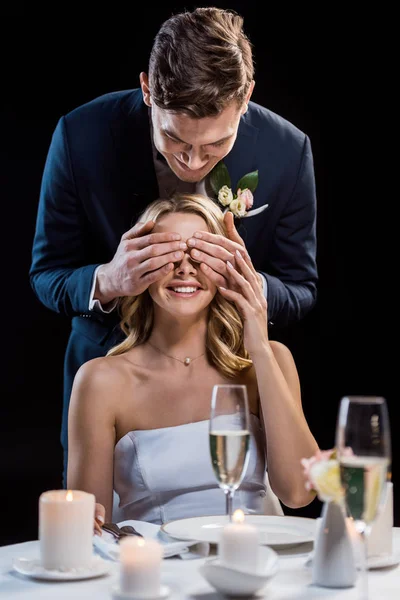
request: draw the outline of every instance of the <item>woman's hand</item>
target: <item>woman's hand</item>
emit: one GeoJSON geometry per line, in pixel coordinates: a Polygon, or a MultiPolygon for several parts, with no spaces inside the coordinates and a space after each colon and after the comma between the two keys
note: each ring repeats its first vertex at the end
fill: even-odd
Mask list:
{"type": "Polygon", "coordinates": [[[244,344],[249,353],[252,358],[258,352],[269,347],[268,328],[267,302],[265,298],[258,273],[255,271],[250,258],[244,248],[242,251],[236,250],[235,256],[236,268],[228,261],[229,282],[230,288],[219,287],[220,293],[228,300],[234,302],[238,310],[241,314],[244,320],[244,344]]]}
{"type": "Polygon", "coordinates": [[[102,525],[104,524],[105,520],[105,507],[101,504],[96,502],[95,506],[94,527],[94,534],[97,535],[101,536],[102,534],[102,525]]]}

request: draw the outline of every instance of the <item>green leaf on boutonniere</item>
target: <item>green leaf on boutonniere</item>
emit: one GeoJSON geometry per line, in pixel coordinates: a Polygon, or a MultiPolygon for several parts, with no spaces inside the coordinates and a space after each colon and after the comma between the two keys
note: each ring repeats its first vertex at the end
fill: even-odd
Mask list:
{"type": "Polygon", "coordinates": [[[210,184],[215,194],[218,195],[219,190],[226,184],[230,189],[231,185],[231,181],[229,173],[227,168],[225,164],[221,160],[213,169],[210,174],[210,184]]]}
{"type": "Polygon", "coordinates": [[[245,190],[247,187],[253,194],[258,184],[258,170],[257,170],[247,174],[240,179],[237,185],[237,189],[245,190]]]}

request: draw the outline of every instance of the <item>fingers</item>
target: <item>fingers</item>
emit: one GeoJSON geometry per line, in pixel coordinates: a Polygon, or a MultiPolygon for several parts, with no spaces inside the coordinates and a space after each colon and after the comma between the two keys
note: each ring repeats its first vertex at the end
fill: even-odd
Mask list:
{"type": "Polygon", "coordinates": [[[241,245],[241,246],[245,246],[244,242],[240,235],[238,233],[234,224],[234,218],[232,212],[228,211],[227,211],[224,216],[224,220],[227,231],[227,232],[229,239],[241,245]]]}
{"type": "Polygon", "coordinates": [[[149,274],[154,272],[154,277],[149,278],[150,284],[170,271],[174,263],[182,260],[184,255],[184,251],[188,249],[185,242],[170,242],[154,243],[136,251],[131,246],[134,242],[130,241],[125,242],[127,243],[126,252],[133,252],[127,263],[130,270],[135,269],[137,278],[140,279],[149,274]]]}
{"type": "MultiPolygon", "coordinates": [[[[225,286],[220,286],[219,290],[225,298],[235,303],[238,309],[242,314],[245,319],[250,317],[250,307],[257,306],[258,302],[254,292],[253,285],[240,273],[239,273],[228,260],[227,266],[230,282],[234,282],[232,286],[231,283],[229,288],[225,288],[225,286]]],[[[241,254],[237,250],[237,260],[241,267],[244,265],[252,277],[252,272],[246,264],[241,254]]]]}
{"type": "Polygon", "coordinates": [[[137,257],[138,265],[137,271],[139,276],[140,277],[150,272],[156,271],[163,268],[165,266],[170,263],[174,263],[182,260],[184,253],[181,251],[178,251],[159,256],[153,256],[147,260],[140,261],[141,257],[137,257]]]}
{"type": "Polygon", "coordinates": [[[248,256],[243,257],[243,254],[237,250],[236,257],[237,265],[245,279],[249,282],[254,292],[258,295],[261,290],[260,280],[248,256]]]}
{"type": "Polygon", "coordinates": [[[234,302],[237,307],[244,317],[246,317],[246,313],[249,306],[248,302],[243,295],[233,290],[226,288],[223,286],[219,286],[219,290],[223,297],[232,302],[234,302]]]}
{"type": "Polygon", "coordinates": [[[97,535],[102,535],[102,525],[104,524],[105,520],[105,509],[103,505],[99,503],[96,503],[95,506],[94,532],[97,535]]]}
{"type": "Polygon", "coordinates": [[[250,282],[241,275],[233,266],[230,262],[227,263],[228,267],[229,273],[236,285],[239,289],[243,297],[250,303],[254,298],[254,291],[250,282]]]}
{"type": "Polygon", "coordinates": [[[121,236],[121,240],[135,240],[139,243],[135,247],[140,249],[152,244],[164,242],[179,241],[182,237],[177,233],[172,232],[156,233],[150,233],[156,223],[153,221],[149,221],[145,223],[141,222],[136,223],[135,226],[126,232],[121,236]]]}
{"type": "MultiPolygon", "coordinates": [[[[191,248],[190,255],[196,260],[201,262],[204,260],[204,256],[213,256],[225,262],[229,260],[234,262],[234,253],[236,248],[231,244],[230,250],[216,242],[217,241],[211,242],[204,239],[197,239],[193,237],[189,239],[187,243],[189,248],[191,248]]],[[[215,236],[217,239],[219,236],[215,236]]]]}
{"type": "Polygon", "coordinates": [[[249,311],[250,307],[258,312],[266,310],[266,300],[263,294],[258,277],[251,263],[251,268],[246,262],[241,253],[237,251],[237,265],[241,272],[233,267],[233,266],[228,260],[227,269],[229,276],[230,285],[227,291],[232,293],[226,294],[224,289],[221,293],[228,299],[234,301],[245,317],[249,315],[249,311]]]}
{"type": "Polygon", "coordinates": [[[211,269],[215,272],[223,276],[224,277],[227,272],[227,261],[222,260],[196,250],[189,255],[193,258],[193,261],[203,264],[205,264],[211,269]]]}
{"type": "Polygon", "coordinates": [[[231,240],[223,236],[204,231],[196,231],[192,237],[187,240],[188,247],[196,247],[196,249],[218,256],[217,252],[219,252],[222,258],[221,248],[225,249],[229,253],[233,255],[237,249],[243,251],[244,243],[241,244],[231,240]]]}
{"type": "Polygon", "coordinates": [[[168,243],[175,248],[179,248],[181,236],[179,234],[171,232],[156,233],[152,233],[144,232],[143,235],[139,236],[130,237],[130,238],[122,236],[121,240],[125,242],[125,247],[127,251],[134,250],[139,250],[144,249],[153,245],[159,244],[163,244],[168,243]]]}
{"type": "Polygon", "coordinates": [[[154,221],[149,221],[145,223],[141,221],[139,221],[129,230],[122,235],[121,239],[123,240],[135,238],[143,235],[149,232],[154,226],[154,221]]]}
{"type": "Polygon", "coordinates": [[[212,269],[206,264],[201,262],[200,267],[201,270],[207,278],[217,287],[223,286],[224,287],[228,285],[228,281],[227,278],[212,269]]]}
{"type": "Polygon", "coordinates": [[[94,524],[94,534],[100,536],[102,535],[102,531],[101,526],[95,519],[94,524]]]}
{"type": "Polygon", "coordinates": [[[155,257],[159,257],[165,255],[169,255],[176,260],[183,258],[183,252],[187,251],[187,246],[185,242],[173,241],[175,242],[171,242],[153,243],[147,246],[142,249],[137,251],[137,255],[140,262],[155,257]]]}
{"type": "Polygon", "coordinates": [[[173,270],[174,264],[170,262],[169,264],[164,265],[158,269],[154,270],[150,272],[146,272],[141,276],[140,281],[141,287],[146,290],[151,284],[160,279],[173,270]]]}
{"type": "Polygon", "coordinates": [[[132,247],[137,250],[143,249],[155,245],[159,244],[170,243],[174,247],[173,249],[180,247],[180,243],[181,237],[179,234],[171,232],[164,232],[162,233],[153,233],[144,235],[133,240],[132,247]]]}

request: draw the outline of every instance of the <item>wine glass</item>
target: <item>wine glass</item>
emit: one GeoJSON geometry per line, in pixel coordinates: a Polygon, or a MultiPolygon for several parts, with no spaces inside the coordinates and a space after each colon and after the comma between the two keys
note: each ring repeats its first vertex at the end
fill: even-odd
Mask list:
{"type": "Polygon", "coordinates": [[[387,404],[385,398],[373,396],[346,396],[341,399],[338,415],[336,434],[337,455],[340,467],[340,474],[347,511],[353,519],[356,531],[360,534],[362,545],[361,568],[361,593],[360,597],[364,600],[368,600],[368,578],[367,574],[368,546],[368,536],[372,526],[383,506],[387,489],[387,482],[390,478],[391,449],[390,428],[387,404]]]}
{"type": "Polygon", "coordinates": [[[248,399],[246,385],[225,384],[213,386],[209,432],[210,450],[212,464],[219,486],[226,493],[226,512],[231,522],[232,518],[232,507],[234,494],[242,480],[248,465],[250,436],[248,399]]]}

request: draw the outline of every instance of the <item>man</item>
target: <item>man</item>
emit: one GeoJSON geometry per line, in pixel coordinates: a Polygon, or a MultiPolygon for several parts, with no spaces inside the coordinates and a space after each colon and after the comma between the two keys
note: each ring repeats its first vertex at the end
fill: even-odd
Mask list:
{"type": "Polygon", "coordinates": [[[149,63],[149,73],[140,73],[140,88],[107,94],[73,110],[59,120],[51,142],[43,176],[30,274],[31,284],[38,298],[46,307],[72,318],[72,329],[65,355],[63,420],[61,436],[66,465],[68,405],[73,378],[80,364],[105,353],[121,336],[116,305],[119,296],[138,294],[167,272],[186,250],[185,240],[173,239],[171,235],[151,234],[153,223],[134,224],[149,201],[181,191],[195,191],[213,195],[209,173],[224,159],[235,192],[240,179],[249,172],[259,171],[252,210],[235,224],[230,210],[225,214],[232,243],[224,248],[218,238],[192,238],[188,251],[217,285],[224,285],[227,259],[233,260],[236,244],[244,244],[257,270],[267,298],[271,324],[285,326],[304,317],[315,304],[317,277],[315,241],[316,231],[316,201],[312,153],[308,137],[287,121],[250,100],[255,85],[251,45],[243,31],[242,18],[235,13],[215,8],[200,8],[171,17],[163,24],[154,41],[149,63]]]}

